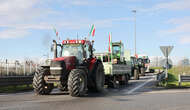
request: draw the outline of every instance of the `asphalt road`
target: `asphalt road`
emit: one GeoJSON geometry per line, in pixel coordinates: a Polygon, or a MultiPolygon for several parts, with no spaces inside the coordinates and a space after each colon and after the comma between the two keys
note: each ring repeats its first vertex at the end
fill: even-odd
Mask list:
{"type": "Polygon", "coordinates": [[[29,92],[13,94],[0,94],[0,110],[190,110],[190,89],[176,89],[168,90],[160,88],[157,88],[153,85],[155,85],[155,79],[153,75],[150,74],[144,77],[143,78],[142,76],[140,80],[132,80],[130,81],[128,86],[127,87],[123,87],[116,89],[105,89],[104,93],[98,94],[100,93],[88,93],[86,96],[82,97],[72,97],[67,94],[63,93],[59,92],[61,91],[55,90],[51,95],[39,96],[35,96],[33,92],[29,92]]]}

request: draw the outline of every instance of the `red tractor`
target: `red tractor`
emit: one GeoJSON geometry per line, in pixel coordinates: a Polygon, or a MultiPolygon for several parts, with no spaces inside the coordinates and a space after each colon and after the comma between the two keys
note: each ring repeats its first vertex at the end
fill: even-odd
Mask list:
{"type": "Polygon", "coordinates": [[[34,92],[39,95],[42,95],[49,94],[52,90],[54,88],[54,84],[57,84],[61,91],[68,91],[71,96],[75,96],[75,97],[84,95],[85,94],[87,90],[99,92],[103,90],[105,81],[105,77],[104,70],[102,62],[94,57],[93,56],[93,41],[91,42],[87,40],[63,40],[62,44],[58,44],[54,39],[53,41],[54,59],[52,60],[51,61],[49,66],[41,66],[41,67],[35,74],[33,80],[33,84],[34,92]],[[58,51],[58,46],[60,50],[59,55],[60,56],[57,55],[58,51]]]}

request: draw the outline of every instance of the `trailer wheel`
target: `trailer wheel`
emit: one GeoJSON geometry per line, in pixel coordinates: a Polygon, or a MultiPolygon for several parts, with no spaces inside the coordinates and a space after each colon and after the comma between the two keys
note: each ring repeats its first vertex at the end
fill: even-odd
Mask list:
{"type": "Polygon", "coordinates": [[[137,69],[135,69],[134,72],[134,80],[139,80],[139,74],[137,69]]]}
{"type": "Polygon", "coordinates": [[[40,69],[36,72],[35,73],[33,80],[33,84],[34,92],[38,95],[44,95],[48,94],[52,91],[53,87],[53,84],[49,84],[45,83],[44,76],[49,74],[49,70],[47,69],[41,68],[43,69],[40,69]]]}
{"type": "Polygon", "coordinates": [[[120,83],[118,83],[117,78],[117,76],[115,75],[113,76],[112,77],[109,82],[108,84],[108,88],[119,88],[120,87],[120,83]]]}
{"type": "Polygon", "coordinates": [[[125,80],[123,81],[119,81],[119,84],[122,85],[127,85],[128,83],[128,79],[129,81],[127,73],[126,75],[121,76],[125,78],[125,80]]]}
{"type": "Polygon", "coordinates": [[[82,70],[78,69],[75,69],[71,71],[69,75],[68,82],[68,86],[69,94],[72,96],[76,97],[84,95],[86,91],[87,79],[86,73],[82,70]]]}

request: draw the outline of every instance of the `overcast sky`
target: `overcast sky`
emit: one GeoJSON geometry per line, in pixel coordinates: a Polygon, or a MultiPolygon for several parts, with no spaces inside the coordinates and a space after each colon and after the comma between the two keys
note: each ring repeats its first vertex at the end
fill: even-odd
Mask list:
{"type": "Polygon", "coordinates": [[[28,57],[40,57],[49,52],[50,54],[50,46],[52,39],[56,39],[53,29],[55,26],[62,40],[68,38],[72,39],[76,38],[78,33],[79,38],[87,36],[90,30],[90,26],[94,23],[96,30],[94,39],[95,41],[95,47],[97,52],[108,51],[108,33],[112,31],[112,41],[122,41],[125,45],[125,49],[131,50],[132,55],[134,52],[134,23],[133,19],[134,15],[132,12],[133,8],[137,10],[137,54],[146,54],[150,56],[163,56],[158,46],[165,45],[173,45],[174,49],[171,54],[172,56],[185,57],[190,56],[190,0],[0,0],[0,58],[12,58],[14,59],[28,57]]]}

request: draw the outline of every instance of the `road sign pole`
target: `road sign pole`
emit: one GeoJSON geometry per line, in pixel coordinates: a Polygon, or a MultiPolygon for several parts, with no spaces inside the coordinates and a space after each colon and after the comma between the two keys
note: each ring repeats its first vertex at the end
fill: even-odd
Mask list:
{"type": "Polygon", "coordinates": [[[167,80],[168,76],[168,63],[169,65],[168,60],[168,47],[166,50],[166,56],[167,54],[166,61],[166,73],[165,77],[167,80]]]}
{"type": "Polygon", "coordinates": [[[173,48],[173,46],[160,46],[160,48],[166,59],[165,73],[165,77],[167,80],[168,76],[168,69],[170,68],[169,65],[170,67],[168,57],[173,48]]]}

